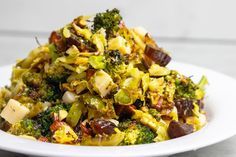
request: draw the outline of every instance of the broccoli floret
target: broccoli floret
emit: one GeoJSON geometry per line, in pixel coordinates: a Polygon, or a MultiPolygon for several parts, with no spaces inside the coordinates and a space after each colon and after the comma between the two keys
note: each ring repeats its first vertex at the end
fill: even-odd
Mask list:
{"type": "Polygon", "coordinates": [[[32,136],[36,138],[39,138],[41,136],[41,132],[39,128],[39,126],[36,121],[35,121],[31,119],[25,119],[15,124],[10,128],[9,132],[13,134],[18,136],[19,135],[25,135],[32,136]]]}
{"type": "Polygon", "coordinates": [[[62,97],[62,93],[59,87],[59,85],[55,85],[49,84],[45,82],[44,81],[38,90],[38,92],[40,96],[40,100],[43,101],[50,101],[48,102],[56,101],[56,100],[61,98],[62,97]]]}
{"type": "Polygon", "coordinates": [[[111,50],[106,52],[106,56],[107,62],[113,65],[118,65],[122,63],[123,62],[123,58],[119,51],[117,50],[111,50]]]}
{"type": "Polygon", "coordinates": [[[176,71],[172,70],[170,74],[164,78],[169,81],[174,80],[175,80],[175,84],[176,88],[174,96],[174,99],[182,99],[180,98],[189,99],[195,99],[195,92],[199,87],[192,81],[190,77],[187,77],[180,74],[176,71]]]}
{"type": "Polygon", "coordinates": [[[125,133],[125,135],[124,139],[122,143],[122,145],[128,145],[143,144],[152,143],[154,138],[156,137],[155,133],[149,128],[146,126],[142,125],[142,124],[135,121],[127,120],[122,122],[121,122],[118,127],[119,129],[125,133]]]}
{"type": "Polygon", "coordinates": [[[27,72],[23,75],[22,79],[23,77],[23,82],[28,86],[33,88],[37,88],[41,85],[42,81],[42,75],[40,73],[32,72],[27,72]]]}
{"type": "Polygon", "coordinates": [[[70,106],[69,105],[61,104],[56,104],[55,106],[51,107],[50,107],[45,111],[41,113],[37,116],[34,118],[37,122],[39,125],[40,131],[41,129],[41,134],[44,136],[50,136],[51,132],[50,131],[50,127],[53,122],[53,113],[58,113],[60,109],[61,110],[65,110],[68,111],[70,106]]]}
{"type": "Polygon", "coordinates": [[[106,31],[108,37],[112,36],[114,32],[118,30],[119,28],[120,21],[122,20],[122,16],[120,14],[118,9],[115,8],[111,10],[106,10],[106,12],[96,14],[95,18],[94,19],[94,24],[92,25],[94,33],[95,32],[99,30],[99,29],[104,28],[106,31]]]}
{"type": "Polygon", "coordinates": [[[175,85],[176,83],[176,91],[175,98],[186,98],[195,99],[195,92],[198,88],[191,80],[190,78],[186,78],[186,81],[178,80],[177,78],[175,85]]]}
{"type": "Polygon", "coordinates": [[[65,82],[67,77],[69,76],[69,71],[67,70],[63,67],[56,64],[54,64],[50,65],[50,66],[45,73],[46,80],[50,83],[56,84],[65,82]]]}
{"type": "MultiPolygon", "coordinates": [[[[27,87],[26,94],[31,98],[35,100],[46,101],[54,101],[62,96],[62,94],[58,83],[56,84],[51,83],[47,81],[43,80],[43,77],[41,73],[30,72],[26,72],[23,76],[23,81],[27,87]]],[[[63,78],[58,78],[57,75],[59,73],[60,69],[59,70],[55,70],[55,76],[52,75],[51,79],[57,80],[61,79],[60,80],[63,78]]]]}

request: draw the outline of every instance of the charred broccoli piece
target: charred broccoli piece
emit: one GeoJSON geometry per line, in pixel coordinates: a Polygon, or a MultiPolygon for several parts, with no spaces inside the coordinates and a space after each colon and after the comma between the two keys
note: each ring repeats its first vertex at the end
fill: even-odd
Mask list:
{"type": "MultiPolygon", "coordinates": [[[[62,96],[61,90],[59,88],[59,83],[55,84],[52,84],[51,82],[43,80],[43,76],[41,73],[31,72],[26,72],[23,76],[23,81],[26,86],[27,86],[27,90],[25,91],[28,96],[35,100],[48,101],[54,101],[62,96]]],[[[55,73],[53,77],[53,72],[49,73],[51,77],[50,76],[51,80],[56,81],[61,81],[64,76],[64,75],[60,73],[61,71],[59,67],[57,71],[55,68],[54,73],[55,73]]]]}
{"type": "Polygon", "coordinates": [[[175,80],[175,84],[176,88],[175,93],[175,99],[183,99],[181,98],[188,99],[195,99],[195,91],[199,88],[191,79],[191,77],[187,77],[180,74],[177,71],[173,70],[172,70],[170,75],[165,78],[168,80],[170,79],[175,80]]]}
{"type": "Polygon", "coordinates": [[[25,95],[33,100],[38,101],[44,102],[45,101],[54,102],[62,97],[62,92],[59,87],[59,85],[48,84],[46,81],[43,81],[40,86],[41,87],[35,88],[31,87],[27,87],[25,91],[24,92],[25,95]]]}
{"type": "Polygon", "coordinates": [[[124,60],[122,56],[118,50],[109,50],[111,51],[107,51],[106,54],[106,58],[107,62],[113,65],[117,65],[121,64],[123,60],[124,60]]]}
{"type": "Polygon", "coordinates": [[[65,69],[65,68],[61,66],[56,64],[54,64],[50,65],[50,66],[45,73],[46,80],[50,83],[55,84],[62,83],[66,81],[66,79],[69,75],[69,71],[65,69]]]}
{"type": "Polygon", "coordinates": [[[41,132],[39,128],[39,126],[35,120],[29,119],[25,119],[15,124],[10,128],[9,132],[13,134],[18,136],[21,135],[25,135],[32,136],[38,138],[41,136],[41,132]]]}
{"type": "Polygon", "coordinates": [[[125,120],[119,124],[118,128],[125,133],[125,136],[123,141],[121,145],[128,145],[143,144],[152,143],[154,138],[156,137],[155,133],[149,128],[146,126],[142,125],[142,124],[135,121],[129,120],[125,120]]]}
{"type": "Polygon", "coordinates": [[[49,84],[45,82],[43,83],[42,84],[38,90],[39,98],[42,101],[50,101],[48,102],[56,101],[56,100],[61,98],[62,97],[62,93],[59,87],[59,85],[55,85],[49,84]]]}
{"type": "Polygon", "coordinates": [[[59,103],[52,107],[50,107],[45,111],[41,113],[33,119],[35,119],[35,120],[39,125],[40,131],[41,129],[41,134],[44,136],[49,136],[51,132],[50,131],[50,127],[53,122],[53,113],[58,113],[60,109],[61,110],[65,110],[68,111],[70,106],[69,105],[61,104],[59,103]]]}
{"type": "Polygon", "coordinates": [[[22,79],[23,77],[23,80],[24,84],[25,84],[30,87],[35,88],[41,87],[40,86],[42,82],[42,75],[41,73],[31,72],[27,72],[23,75],[22,79]]]}
{"type": "Polygon", "coordinates": [[[98,31],[99,29],[104,28],[106,31],[108,37],[112,36],[114,32],[118,30],[119,29],[119,25],[122,19],[122,17],[118,9],[115,8],[111,10],[106,10],[106,12],[96,14],[95,18],[94,19],[94,24],[92,26],[94,32],[98,31]]]}

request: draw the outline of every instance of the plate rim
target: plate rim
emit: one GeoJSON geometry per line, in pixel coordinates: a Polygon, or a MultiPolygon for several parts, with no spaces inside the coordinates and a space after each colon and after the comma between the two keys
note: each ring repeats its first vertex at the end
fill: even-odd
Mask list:
{"type": "MultiPolygon", "coordinates": [[[[79,149],[79,148],[92,150],[96,150],[99,152],[107,152],[107,150],[114,150],[118,149],[121,152],[128,148],[134,150],[148,148],[152,148],[160,144],[164,145],[164,143],[167,143],[177,141],[175,140],[180,141],[180,139],[185,139],[192,135],[198,134],[205,128],[201,129],[201,130],[186,136],[179,138],[158,143],[147,144],[143,145],[125,146],[100,147],[82,146],[77,146],[61,145],[57,144],[45,143],[24,139],[20,139],[20,138],[13,135],[8,134],[2,131],[0,131],[0,137],[2,136],[6,138],[7,139],[12,140],[16,142],[19,142],[24,145],[39,145],[39,149],[42,145],[45,149],[47,147],[46,146],[54,148],[60,148],[58,149],[64,148],[68,149],[75,148],[75,147],[79,149]]],[[[151,152],[153,153],[144,154],[146,153],[140,154],[131,154],[130,151],[127,155],[126,153],[120,154],[97,154],[95,155],[99,157],[109,157],[113,156],[116,157],[120,156],[127,157],[136,156],[134,157],[155,156],[162,156],[175,154],[198,149],[218,143],[222,141],[230,138],[236,135],[236,128],[235,131],[232,131],[231,134],[225,135],[218,138],[214,140],[205,142],[202,144],[195,145],[194,149],[190,144],[188,147],[181,147],[177,149],[172,149],[172,150],[168,152],[156,153],[151,152]]],[[[61,154],[58,154],[58,152],[43,151],[37,150],[37,148],[31,149],[33,148],[30,149],[26,147],[20,148],[13,145],[9,145],[9,142],[5,147],[4,142],[0,142],[0,149],[6,150],[7,151],[25,154],[33,155],[46,156],[50,155],[51,156],[63,156],[67,155],[68,157],[68,154],[63,154],[61,150],[61,154]]],[[[213,70],[199,66],[194,65],[187,63],[178,62],[172,61],[172,64],[177,64],[177,65],[185,67],[186,66],[204,70],[205,71],[216,74],[228,79],[236,84],[236,79],[223,73],[213,70]]],[[[78,156],[89,157],[90,157],[96,154],[84,154],[79,155],[75,154],[69,154],[69,156],[74,157],[78,156]]],[[[5,66],[0,66],[0,70],[5,69],[12,67],[12,65],[3,65],[5,66]]],[[[8,142],[7,140],[6,143],[8,142]]]]}

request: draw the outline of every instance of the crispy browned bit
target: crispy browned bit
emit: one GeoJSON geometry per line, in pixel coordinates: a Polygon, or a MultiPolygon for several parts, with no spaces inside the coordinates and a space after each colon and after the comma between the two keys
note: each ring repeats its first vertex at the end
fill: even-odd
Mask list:
{"type": "Polygon", "coordinates": [[[56,47],[59,52],[64,51],[65,51],[67,47],[66,48],[65,40],[64,42],[62,35],[55,31],[53,31],[50,36],[49,38],[49,42],[51,45],[51,43],[55,44],[56,47]]]}
{"type": "Polygon", "coordinates": [[[60,34],[58,32],[54,31],[53,31],[50,36],[49,39],[49,43],[54,43],[54,44],[59,42],[62,38],[60,34]]]}
{"type": "Polygon", "coordinates": [[[91,77],[95,74],[96,70],[94,69],[89,69],[87,70],[86,71],[86,79],[89,80],[90,80],[91,77]]]}
{"type": "Polygon", "coordinates": [[[62,92],[63,91],[67,91],[74,92],[76,90],[72,88],[69,83],[63,83],[60,88],[62,92]]]}
{"type": "Polygon", "coordinates": [[[171,121],[167,130],[168,134],[171,139],[187,135],[193,132],[194,130],[193,126],[185,123],[179,122],[172,120],[174,121],[171,121]]]}
{"type": "Polygon", "coordinates": [[[155,41],[156,40],[153,40],[151,36],[149,36],[151,35],[147,33],[144,37],[144,43],[147,44],[148,44],[154,47],[155,48],[157,48],[158,47],[155,41]]]}
{"type": "Polygon", "coordinates": [[[79,17],[73,20],[73,24],[74,23],[77,25],[82,28],[86,27],[87,23],[87,18],[86,18],[83,16],[79,16],[79,17]]]}
{"type": "Polygon", "coordinates": [[[41,136],[41,137],[38,138],[38,141],[45,142],[49,142],[48,138],[46,137],[41,136]]]}
{"type": "Polygon", "coordinates": [[[163,102],[164,101],[162,97],[160,97],[157,104],[152,104],[151,107],[157,109],[155,110],[161,111],[163,102]]]}
{"type": "Polygon", "coordinates": [[[180,118],[184,118],[190,116],[194,115],[193,114],[192,109],[193,111],[194,105],[193,107],[193,102],[192,100],[184,99],[179,99],[174,101],[175,103],[175,105],[178,111],[178,115],[180,118]]]}
{"type": "Polygon", "coordinates": [[[166,115],[162,115],[161,118],[164,120],[172,120],[172,117],[166,115]]]}
{"type": "Polygon", "coordinates": [[[115,107],[115,111],[118,116],[123,117],[131,117],[134,113],[135,106],[133,105],[126,106],[122,105],[116,105],[115,107]]]}
{"type": "Polygon", "coordinates": [[[88,127],[82,123],[81,122],[80,127],[82,135],[93,135],[92,129],[89,127],[88,127]]]}
{"type": "Polygon", "coordinates": [[[110,121],[102,119],[97,119],[90,121],[90,125],[94,133],[97,134],[103,135],[104,134],[110,135],[116,132],[114,131],[116,130],[114,130],[116,126],[115,124],[110,121]]]}
{"type": "Polygon", "coordinates": [[[0,124],[0,129],[4,131],[7,131],[11,128],[11,124],[6,121],[5,121],[1,123],[0,124]]]}
{"type": "Polygon", "coordinates": [[[22,96],[25,89],[24,87],[23,89],[19,91],[19,92],[14,95],[12,95],[12,98],[15,100],[19,100],[22,96]]]}
{"type": "Polygon", "coordinates": [[[171,61],[171,57],[160,48],[158,47],[153,47],[152,45],[148,44],[147,44],[144,52],[145,54],[144,53],[144,58],[143,58],[145,62],[149,67],[150,65],[150,60],[151,60],[157,64],[159,64],[161,66],[165,66],[171,61]]]}
{"type": "Polygon", "coordinates": [[[97,50],[95,45],[89,41],[84,39],[81,37],[79,37],[73,34],[72,33],[70,37],[66,39],[66,44],[68,48],[72,46],[73,45],[74,45],[82,52],[96,52],[97,50]]]}
{"type": "Polygon", "coordinates": [[[30,91],[28,95],[29,97],[35,100],[39,98],[40,94],[38,92],[34,90],[30,90],[30,91]]]}

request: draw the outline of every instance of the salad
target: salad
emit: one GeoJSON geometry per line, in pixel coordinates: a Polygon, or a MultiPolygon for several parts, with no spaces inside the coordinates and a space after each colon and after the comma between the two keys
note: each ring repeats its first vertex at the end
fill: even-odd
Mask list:
{"type": "Polygon", "coordinates": [[[118,9],[113,9],[91,16],[80,16],[62,28],[51,33],[48,44],[40,45],[29,53],[28,57],[18,61],[13,68],[10,86],[3,87],[0,91],[0,129],[14,135],[38,141],[74,145],[105,146],[117,146],[143,144],[159,142],[183,136],[194,132],[202,128],[207,123],[204,109],[204,88],[208,80],[203,76],[199,83],[194,83],[191,78],[166,67],[171,60],[170,54],[164,49],[159,47],[147,31],[143,27],[130,28],[126,26],[118,9]]]}

